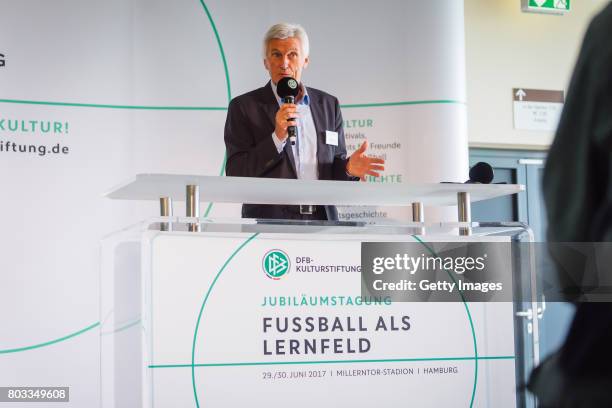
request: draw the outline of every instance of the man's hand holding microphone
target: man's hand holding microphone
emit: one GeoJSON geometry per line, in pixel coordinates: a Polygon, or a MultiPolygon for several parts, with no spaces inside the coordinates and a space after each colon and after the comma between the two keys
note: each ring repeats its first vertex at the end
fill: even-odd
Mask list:
{"type": "Polygon", "coordinates": [[[291,126],[295,127],[295,120],[299,118],[298,107],[293,103],[284,103],[277,112],[275,118],[275,134],[280,141],[284,141],[288,136],[288,128],[291,126]]]}
{"type": "Polygon", "coordinates": [[[294,78],[288,77],[284,77],[277,83],[277,92],[284,102],[275,117],[275,133],[279,140],[284,141],[288,136],[292,145],[295,145],[297,137],[297,128],[295,125],[296,121],[299,117],[298,109],[295,100],[299,93],[299,83],[294,78]]]}

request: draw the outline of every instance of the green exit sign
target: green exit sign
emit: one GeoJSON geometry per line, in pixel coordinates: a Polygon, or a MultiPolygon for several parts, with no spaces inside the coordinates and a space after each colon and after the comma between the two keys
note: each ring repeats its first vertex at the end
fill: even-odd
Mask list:
{"type": "Polygon", "coordinates": [[[562,14],[570,11],[570,0],[521,0],[522,4],[522,10],[525,12],[545,13],[554,14],[562,14]]]}

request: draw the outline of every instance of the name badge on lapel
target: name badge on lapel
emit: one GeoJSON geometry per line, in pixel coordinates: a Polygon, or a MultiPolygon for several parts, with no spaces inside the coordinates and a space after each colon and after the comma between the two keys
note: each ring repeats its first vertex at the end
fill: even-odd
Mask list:
{"type": "Polygon", "coordinates": [[[326,144],[331,145],[338,146],[338,133],[334,131],[332,131],[326,130],[326,144]]]}

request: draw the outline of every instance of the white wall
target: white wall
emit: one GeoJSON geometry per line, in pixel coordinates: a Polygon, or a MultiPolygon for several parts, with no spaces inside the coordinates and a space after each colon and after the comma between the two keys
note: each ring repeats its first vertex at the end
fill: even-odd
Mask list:
{"type": "Polygon", "coordinates": [[[468,118],[468,139],[471,146],[511,148],[545,149],[551,143],[554,136],[553,132],[541,132],[513,130],[512,89],[517,87],[558,90],[566,90],[584,33],[590,20],[608,2],[604,0],[573,0],[570,13],[562,16],[521,12],[520,0],[465,0],[466,57],[468,118]]]}
{"type": "MultiPolygon", "coordinates": [[[[307,84],[337,95],[343,105],[344,120],[373,124],[351,126],[353,144],[364,135],[372,142],[369,154],[387,154],[386,174],[396,176],[379,182],[420,181],[461,181],[467,178],[463,4],[460,0],[387,0],[377,3],[361,0],[310,1],[284,0],[249,1],[197,0],[62,0],[54,2],[27,1],[0,3],[0,50],[7,62],[0,70],[0,172],[6,179],[0,190],[0,212],[3,216],[0,237],[0,385],[70,386],[71,407],[98,407],[101,339],[111,343],[132,330],[138,330],[137,320],[124,319],[121,310],[99,315],[100,240],[112,232],[158,213],[157,204],[105,200],[103,193],[137,173],[220,174],[224,156],[223,132],[228,98],[265,84],[267,79],[260,52],[262,32],[275,21],[300,21],[311,33],[311,62],[304,78],[307,84]],[[62,132],[42,131],[42,122],[62,123],[62,132]],[[54,145],[68,148],[65,154],[52,153],[54,145]]],[[[209,216],[238,216],[239,206],[215,205],[209,216]]],[[[175,207],[175,216],[185,211],[175,207]]]]}

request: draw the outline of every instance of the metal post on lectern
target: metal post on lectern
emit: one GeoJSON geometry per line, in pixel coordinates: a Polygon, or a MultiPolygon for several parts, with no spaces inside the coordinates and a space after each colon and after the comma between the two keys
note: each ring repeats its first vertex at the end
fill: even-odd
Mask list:
{"type": "MultiPolygon", "coordinates": [[[[160,213],[161,217],[173,217],[173,205],[171,197],[160,197],[160,213]]],[[[160,222],[160,231],[171,231],[172,227],[171,222],[160,222]]]]}
{"type": "MultiPolygon", "coordinates": [[[[422,202],[413,202],[412,205],[412,214],[413,222],[418,223],[424,223],[425,219],[424,218],[424,207],[422,202]]],[[[425,228],[423,227],[417,227],[416,230],[416,235],[425,235],[425,228]]]]}
{"type": "MultiPolygon", "coordinates": [[[[457,192],[458,216],[458,221],[465,223],[471,223],[471,209],[470,194],[467,192],[457,192]]],[[[471,235],[471,227],[459,227],[459,235],[466,236],[471,235]]]]}
{"type": "MultiPolygon", "coordinates": [[[[199,218],[200,213],[199,206],[199,185],[186,185],[186,217],[199,218]]],[[[194,223],[188,223],[188,231],[195,232],[199,231],[199,220],[194,223]]]]}

